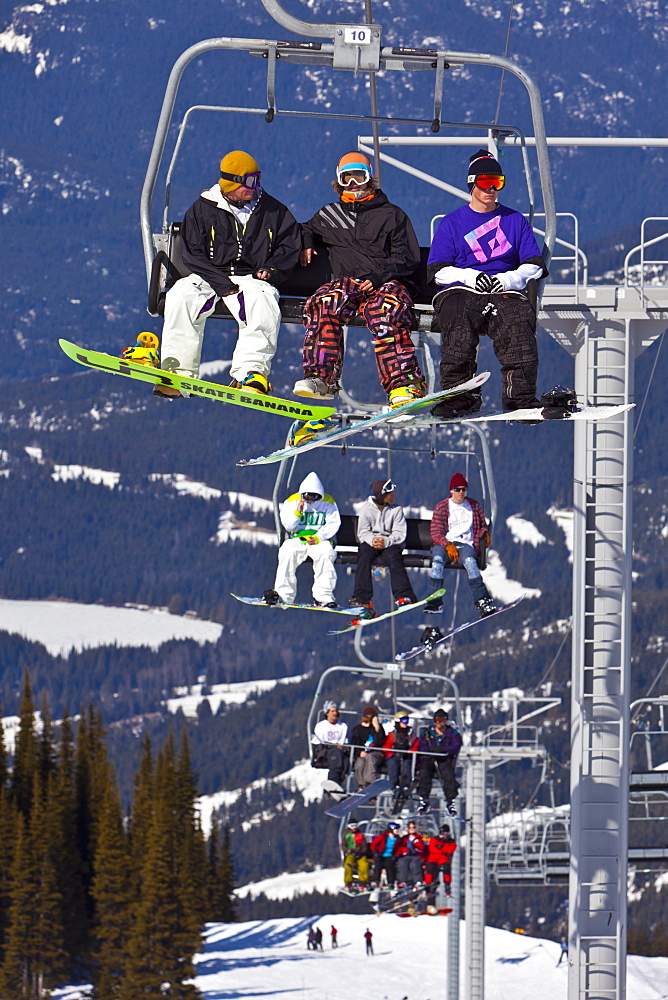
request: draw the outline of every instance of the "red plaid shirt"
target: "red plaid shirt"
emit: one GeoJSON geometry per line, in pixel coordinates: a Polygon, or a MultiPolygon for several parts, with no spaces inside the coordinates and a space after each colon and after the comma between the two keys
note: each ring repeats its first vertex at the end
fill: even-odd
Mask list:
{"type": "MultiPolygon", "coordinates": [[[[448,530],[449,514],[449,497],[437,504],[434,510],[430,531],[434,544],[447,545],[446,535],[448,530]]],[[[473,517],[473,549],[479,554],[480,540],[484,533],[489,530],[480,503],[474,499],[467,497],[472,509],[473,517]]]]}

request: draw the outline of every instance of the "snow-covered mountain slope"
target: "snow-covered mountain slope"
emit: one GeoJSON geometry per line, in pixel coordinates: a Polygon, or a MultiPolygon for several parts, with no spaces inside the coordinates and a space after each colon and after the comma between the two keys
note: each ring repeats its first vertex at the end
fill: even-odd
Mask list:
{"type": "MultiPolygon", "coordinates": [[[[370,915],[324,914],[318,917],[282,919],[223,925],[207,924],[204,949],[196,958],[196,985],[207,1000],[226,1000],[250,996],[275,997],[284,1000],[349,1000],[363,996],[368,1000],[433,1000],[446,994],[447,956],[447,917],[400,918],[394,915],[370,915]],[[306,936],[311,923],[323,930],[323,953],[306,950],[306,936]],[[366,956],[364,934],[368,928],[372,934],[373,955],[366,956]],[[333,925],[338,930],[338,949],[330,948],[330,932],[333,925]]],[[[567,993],[568,965],[555,968],[561,951],[557,942],[487,927],[485,935],[485,994],[488,1000],[506,1000],[509,995],[518,1000],[565,1000],[567,993]]],[[[627,1000],[660,1000],[665,997],[665,985],[668,980],[668,958],[643,958],[631,956],[628,961],[627,1000]]],[[[73,988],[53,994],[60,1000],[81,1000],[83,993],[73,988]]],[[[464,989],[464,962],[460,962],[460,990],[464,989]]],[[[462,921],[462,942],[466,928],[462,921]]]]}

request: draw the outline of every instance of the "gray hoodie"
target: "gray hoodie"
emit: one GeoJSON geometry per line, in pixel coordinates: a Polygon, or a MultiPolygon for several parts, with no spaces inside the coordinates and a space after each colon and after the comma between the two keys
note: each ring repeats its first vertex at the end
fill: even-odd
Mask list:
{"type": "Polygon", "coordinates": [[[397,544],[403,545],[406,539],[407,529],[406,519],[402,508],[395,503],[379,505],[373,496],[369,496],[361,508],[358,515],[357,536],[358,542],[365,542],[371,546],[375,537],[380,536],[386,539],[386,547],[397,544]]]}

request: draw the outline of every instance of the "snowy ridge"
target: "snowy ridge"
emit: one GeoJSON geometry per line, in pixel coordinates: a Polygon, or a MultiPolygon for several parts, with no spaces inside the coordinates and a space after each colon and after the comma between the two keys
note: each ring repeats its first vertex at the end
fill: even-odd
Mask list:
{"type": "Polygon", "coordinates": [[[280,684],[292,684],[301,682],[308,674],[274,679],[255,680],[224,684],[211,685],[208,689],[208,693],[203,693],[204,684],[197,684],[192,686],[175,689],[175,697],[168,699],[164,702],[169,712],[175,713],[180,709],[186,716],[195,718],[199,707],[204,700],[208,701],[214,715],[221,704],[229,705],[233,704],[238,705],[247,702],[254,694],[265,693],[280,684]]]}
{"type": "Polygon", "coordinates": [[[219,624],[170,614],[167,610],[154,608],[106,607],[99,605],[85,605],[67,601],[31,601],[0,599],[0,631],[21,635],[28,640],[42,643],[52,656],[65,656],[74,651],[108,645],[129,646],[146,646],[155,650],[170,640],[193,640],[201,644],[217,641],[224,628],[219,624]]]}
{"type": "MultiPolygon", "coordinates": [[[[324,779],[322,771],[312,768],[309,761],[300,761],[287,771],[268,779],[262,778],[243,788],[220,791],[211,795],[201,796],[198,800],[198,810],[203,831],[207,837],[211,827],[211,814],[222,807],[228,808],[238,802],[244,795],[249,801],[253,792],[274,785],[282,786],[296,794],[301,794],[306,805],[323,798],[322,783],[324,779]]],[[[246,821],[242,825],[245,829],[271,818],[268,813],[262,813],[246,821]]],[[[289,811],[294,807],[295,798],[284,800],[275,807],[276,810],[289,811]]]]}

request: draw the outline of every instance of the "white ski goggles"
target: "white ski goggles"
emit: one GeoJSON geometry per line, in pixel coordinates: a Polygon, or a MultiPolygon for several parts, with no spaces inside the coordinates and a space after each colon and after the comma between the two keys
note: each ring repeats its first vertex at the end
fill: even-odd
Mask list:
{"type": "Polygon", "coordinates": [[[353,184],[364,185],[368,184],[371,179],[371,169],[366,163],[356,163],[348,164],[342,169],[337,169],[337,181],[343,188],[348,187],[353,184]]]}

